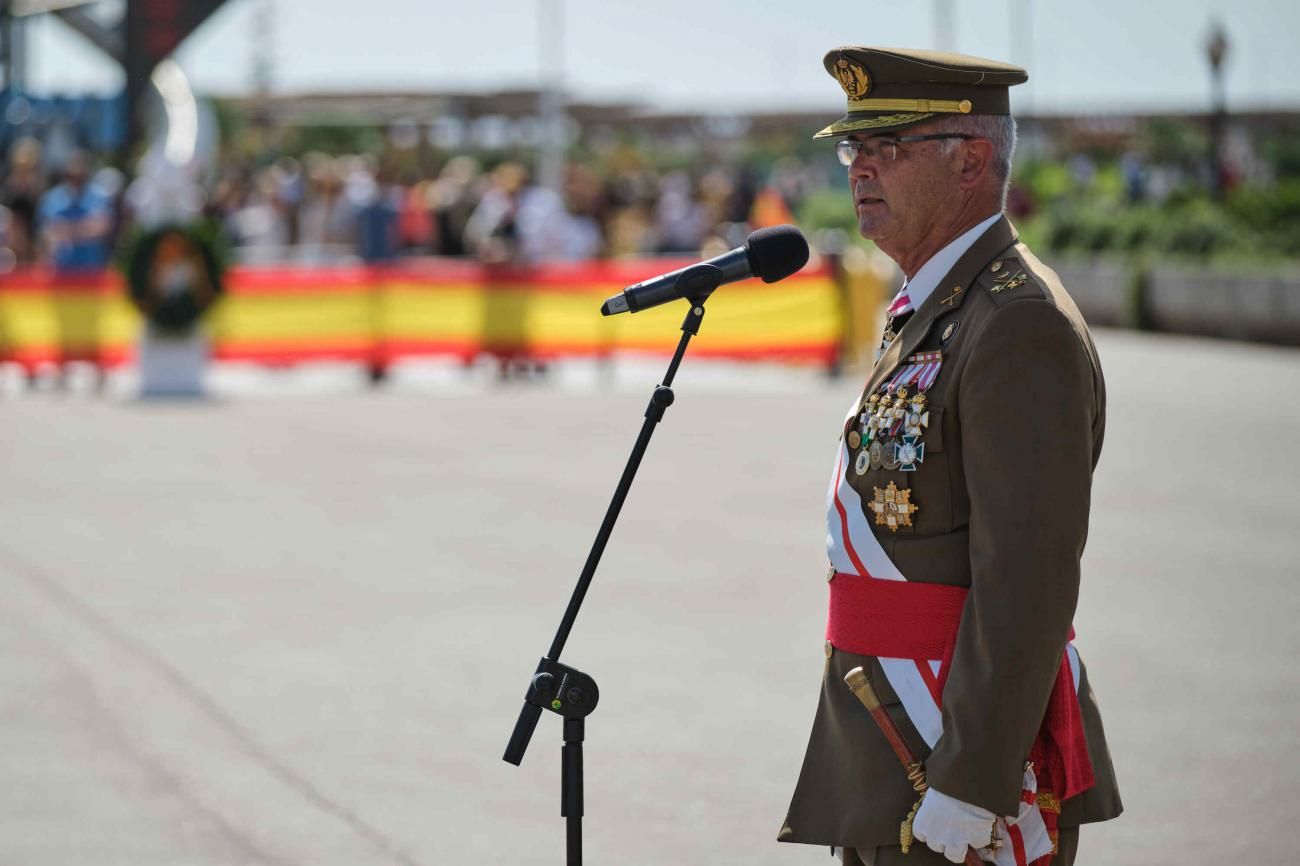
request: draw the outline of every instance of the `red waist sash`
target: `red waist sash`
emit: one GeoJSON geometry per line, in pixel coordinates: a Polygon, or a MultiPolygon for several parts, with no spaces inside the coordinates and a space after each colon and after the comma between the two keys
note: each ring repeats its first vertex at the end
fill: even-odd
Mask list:
{"type": "Polygon", "coordinates": [[[954,640],[968,589],[961,587],[880,579],[837,572],[830,584],[830,606],[826,638],[837,648],[856,654],[883,657],[933,660],[946,658],[950,643],[954,640]]]}
{"type": "MultiPolygon", "coordinates": [[[[921,660],[942,660],[937,679],[941,690],[947,676],[968,589],[949,585],[889,580],[836,572],[830,583],[830,602],[826,638],[835,648],[860,655],[921,660]]],[[[1068,659],[1064,653],[1040,732],[1029,757],[1038,765],[1041,783],[1065,801],[1095,784],[1087,749],[1078,700],[1068,659]]],[[[1071,628],[1067,641],[1075,638],[1071,628]]]]}

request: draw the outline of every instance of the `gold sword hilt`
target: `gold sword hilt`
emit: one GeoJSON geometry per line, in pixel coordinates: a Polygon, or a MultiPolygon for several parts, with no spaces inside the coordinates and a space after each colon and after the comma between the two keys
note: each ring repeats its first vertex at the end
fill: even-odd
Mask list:
{"type": "MultiPolygon", "coordinates": [[[[928,787],[923,766],[913,755],[895,724],[882,704],[863,668],[859,666],[847,672],[843,681],[868,711],[888,741],[902,764],[915,791],[921,795],[900,827],[900,846],[904,853],[909,852],[913,839],[913,823],[928,787]]],[[[973,848],[967,848],[964,861],[967,866],[982,866],[982,861],[973,848]]]]}

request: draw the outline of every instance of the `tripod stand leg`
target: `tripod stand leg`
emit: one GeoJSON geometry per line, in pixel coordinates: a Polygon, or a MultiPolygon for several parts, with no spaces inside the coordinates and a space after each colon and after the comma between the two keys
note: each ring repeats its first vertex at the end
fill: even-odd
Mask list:
{"type": "Polygon", "coordinates": [[[583,757],[582,748],[585,732],[584,719],[565,719],[564,726],[564,745],[562,751],[562,817],[566,818],[566,845],[568,866],[582,866],[583,776],[583,757]]]}

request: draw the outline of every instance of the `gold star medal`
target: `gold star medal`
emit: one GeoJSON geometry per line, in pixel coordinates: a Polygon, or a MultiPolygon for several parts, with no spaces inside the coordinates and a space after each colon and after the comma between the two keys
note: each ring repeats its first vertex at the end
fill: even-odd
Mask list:
{"type": "Polygon", "coordinates": [[[912,527],[912,515],[919,510],[918,506],[910,502],[911,490],[907,488],[899,490],[892,480],[884,490],[878,487],[873,487],[874,499],[870,506],[875,513],[875,524],[888,526],[891,532],[896,532],[900,526],[912,527]]]}

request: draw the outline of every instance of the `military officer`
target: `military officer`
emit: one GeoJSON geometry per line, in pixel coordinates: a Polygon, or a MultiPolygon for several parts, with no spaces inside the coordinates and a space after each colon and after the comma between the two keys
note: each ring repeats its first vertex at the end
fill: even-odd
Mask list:
{"type": "Polygon", "coordinates": [[[806,754],[780,840],[831,846],[847,865],[961,862],[969,849],[998,864],[1072,864],[1081,824],[1115,818],[1122,808],[1096,700],[1072,637],[1092,478],[1103,440],[1106,389],[1088,326],[1057,277],[1026,248],[1003,212],[1017,130],[1009,110],[1009,88],[1028,79],[1023,68],[975,57],[928,51],[846,47],[829,51],[823,65],[847,95],[847,114],[813,136],[833,142],[847,172],[860,232],[897,262],[907,280],[891,305],[876,364],[844,425],[828,497],[829,611],[823,684],[806,754]],[[845,684],[845,674],[861,667],[907,747],[924,769],[928,787],[909,778],[879,724],[845,684]]]}

